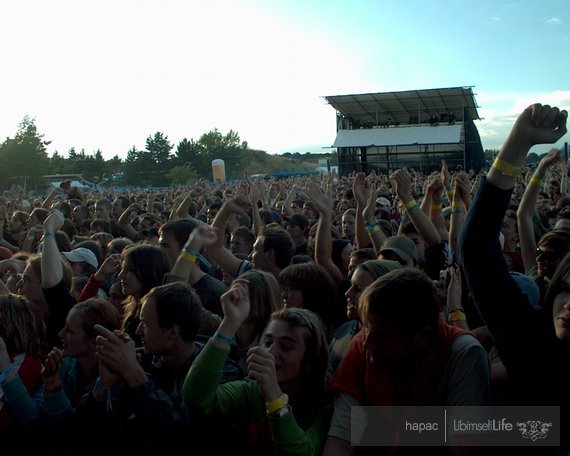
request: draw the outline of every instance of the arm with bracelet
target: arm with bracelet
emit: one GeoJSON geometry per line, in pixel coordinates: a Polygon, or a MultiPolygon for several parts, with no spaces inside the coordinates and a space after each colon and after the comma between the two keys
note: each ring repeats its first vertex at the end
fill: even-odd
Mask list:
{"type": "Polygon", "coordinates": [[[458,242],[457,243],[458,234],[465,218],[467,207],[466,201],[470,199],[470,193],[469,179],[466,173],[458,173],[455,177],[453,185],[454,185],[454,189],[452,203],[452,207],[450,219],[449,241],[454,257],[454,261],[459,265],[460,257],[460,248],[458,242]]]}
{"type": "MultiPolygon", "coordinates": [[[[426,196],[423,198],[429,200],[429,209],[425,212],[429,214],[430,219],[438,231],[441,237],[441,239],[446,240],[450,237],[447,229],[446,222],[442,214],[443,204],[443,195],[444,185],[442,176],[440,173],[436,173],[430,181],[426,189],[426,196]]],[[[424,202],[422,202],[422,209],[424,206],[424,202]]]]}
{"type": "Polygon", "coordinates": [[[537,199],[539,193],[542,189],[545,175],[552,166],[560,162],[562,157],[557,149],[551,149],[540,161],[527,186],[524,192],[519,206],[517,212],[517,217],[519,240],[522,258],[527,275],[531,269],[536,266],[536,244],[533,220],[533,214],[536,208],[537,199]]]}
{"type": "Polygon", "coordinates": [[[366,176],[364,172],[358,172],[353,183],[353,193],[357,204],[356,208],[355,225],[355,238],[356,248],[361,248],[368,247],[371,241],[368,235],[369,231],[363,215],[364,208],[365,208],[371,194],[375,194],[375,189],[371,189],[366,179],[366,176]]]}
{"type": "Polygon", "coordinates": [[[182,391],[183,399],[185,403],[203,410],[207,414],[220,412],[219,393],[222,387],[219,383],[222,375],[224,363],[231,349],[236,343],[235,339],[239,328],[248,316],[251,308],[247,281],[238,278],[234,280],[231,287],[220,299],[224,316],[218,328],[194,361],[185,379],[182,391]]]}
{"type": "Polygon", "coordinates": [[[435,245],[441,243],[441,238],[440,234],[426,213],[422,210],[417,202],[413,198],[411,187],[411,177],[407,170],[404,168],[396,171],[392,174],[392,178],[395,183],[397,196],[403,201],[405,210],[418,233],[422,235],[428,245],[435,245]]]}
{"type": "Polygon", "coordinates": [[[217,234],[215,228],[201,222],[190,234],[186,243],[179,255],[176,262],[171,271],[170,275],[178,278],[182,281],[187,281],[192,285],[199,281],[205,274],[198,266],[198,262],[207,262],[200,252],[205,246],[212,245],[217,239],[217,234]]]}
{"type": "Polygon", "coordinates": [[[466,317],[464,309],[461,307],[462,295],[462,285],[460,268],[457,266],[452,266],[448,268],[449,279],[449,283],[447,291],[447,298],[448,322],[452,325],[466,330],[470,330],[466,317]]]}
{"type": "Polygon", "coordinates": [[[367,203],[362,213],[363,220],[366,233],[372,243],[372,245],[377,255],[380,250],[382,245],[387,238],[378,221],[375,216],[376,210],[376,198],[377,192],[375,191],[371,191],[367,203]]]}

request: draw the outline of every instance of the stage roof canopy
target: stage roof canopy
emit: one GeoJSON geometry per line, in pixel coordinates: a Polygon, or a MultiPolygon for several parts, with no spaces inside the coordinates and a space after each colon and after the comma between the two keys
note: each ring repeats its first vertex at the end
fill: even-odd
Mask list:
{"type": "Polygon", "coordinates": [[[381,126],[428,123],[437,117],[437,121],[443,123],[452,123],[452,120],[463,121],[464,115],[464,108],[468,109],[470,116],[473,120],[480,119],[473,92],[471,87],[447,88],[361,94],[328,96],[324,97],[327,102],[335,108],[337,112],[366,128],[381,126]]]}

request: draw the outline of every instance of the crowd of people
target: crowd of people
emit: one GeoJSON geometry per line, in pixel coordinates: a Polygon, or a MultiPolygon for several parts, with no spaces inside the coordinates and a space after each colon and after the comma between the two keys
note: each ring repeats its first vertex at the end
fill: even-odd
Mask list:
{"type": "MultiPolygon", "coordinates": [[[[21,446],[51,454],[98,453],[104,450],[172,453],[195,443],[216,452],[242,450],[248,454],[347,455],[367,450],[354,443],[350,412],[354,406],[420,406],[561,405],[561,444],[552,454],[567,454],[567,393],[570,329],[570,197],[568,165],[556,148],[542,157],[534,169],[524,165],[531,146],[555,143],[566,134],[567,111],[535,103],[520,113],[490,170],[441,169],[426,175],[412,169],[271,180],[245,178],[240,183],[208,185],[202,179],[194,185],[157,191],[132,192],[110,189],[87,194],[66,184],[37,199],[20,192],[5,192],[0,201],[0,435],[21,446]]],[[[451,446],[435,449],[443,454],[475,454],[479,450],[452,436],[451,446]]],[[[397,432],[385,454],[410,454],[410,448],[399,447],[397,432]]]]}

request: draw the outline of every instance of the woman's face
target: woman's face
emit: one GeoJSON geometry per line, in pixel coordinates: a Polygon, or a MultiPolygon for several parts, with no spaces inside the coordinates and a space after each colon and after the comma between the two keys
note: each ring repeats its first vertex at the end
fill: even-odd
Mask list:
{"type": "Polygon", "coordinates": [[[127,296],[131,295],[136,298],[141,297],[142,293],[142,285],[135,273],[131,271],[123,264],[120,272],[118,276],[120,281],[122,290],[124,295],[127,296]]]}
{"type": "Polygon", "coordinates": [[[275,358],[275,365],[277,380],[280,385],[296,383],[300,381],[303,367],[302,362],[305,355],[306,346],[305,341],[308,334],[308,329],[301,327],[293,327],[288,323],[282,321],[272,320],[268,325],[261,345],[270,352],[275,358]]]}
{"type": "Polygon", "coordinates": [[[349,319],[359,319],[358,308],[358,302],[361,295],[365,288],[373,282],[372,276],[365,270],[361,268],[356,268],[351,278],[351,285],[345,294],[347,301],[347,315],[349,319]]]}
{"type": "Polygon", "coordinates": [[[536,259],[537,265],[537,271],[540,276],[548,278],[552,278],[556,269],[562,258],[560,254],[546,243],[545,243],[538,246],[537,251],[537,255],[536,259]]]}
{"type": "Polygon", "coordinates": [[[29,300],[34,303],[42,302],[45,299],[41,283],[41,278],[35,270],[31,265],[27,265],[23,273],[20,281],[17,286],[19,293],[23,295],[29,300]]]}
{"type": "Polygon", "coordinates": [[[348,243],[344,248],[341,253],[341,256],[343,271],[346,275],[347,274],[349,269],[350,258],[353,248],[352,244],[348,243]]]}
{"type": "Polygon", "coordinates": [[[293,308],[300,308],[304,307],[303,296],[301,290],[297,288],[290,286],[282,286],[281,291],[282,299],[284,307],[293,308]]]}
{"type": "Polygon", "coordinates": [[[15,233],[19,232],[24,229],[25,229],[25,225],[24,224],[19,218],[17,215],[13,215],[10,221],[9,227],[11,232],[15,232],[15,233]]]}
{"type": "Polygon", "coordinates": [[[66,319],[66,323],[63,329],[58,334],[62,341],[63,351],[64,356],[78,357],[85,356],[89,356],[91,352],[90,349],[93,344],[94,339],[92,340],[89,338],[83,329],[82,324],[82,318],[81,313],[72,308],[69,312],[66,319]]]}
{"type": "Polygon", "coordinates": [[[566,340],[570,340],[570,274],[563,279],[563,283],[561,283],[561,289],[556,296],[553,302],[553,318],[556,335],[559,339],[566,340]]]}

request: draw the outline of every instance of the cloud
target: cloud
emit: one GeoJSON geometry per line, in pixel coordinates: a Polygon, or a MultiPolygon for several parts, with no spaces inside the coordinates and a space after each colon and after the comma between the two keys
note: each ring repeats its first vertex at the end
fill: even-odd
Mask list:
{"type": "MultiPolygon", "coordinates": [[[[482,120],[476,123],[484,149],[500,149],[518,115],[528,106],[538,102],[558,107],[562,109],[570,110],[570,91],[555,91],[531,94],[522,94],[514,92],[501,92],[495,93],[483,92],[478,94],[476,98],[478,103],[482,107],[478,110],[482,120]]],[[[552,145],[537,146],[533,151],[540,154],[549,150],[552,145]]],[[[566,135],[555,147],[560,147],[566,141],[570,141],[566,135]]]]}
{"type": "Polygon", "coordinates": [[[561,19],[557,18],[558,17],[554,17],[549,19],[545,22],[548,24],[551,24],[562,25],[562,23],[561,19]]]}

